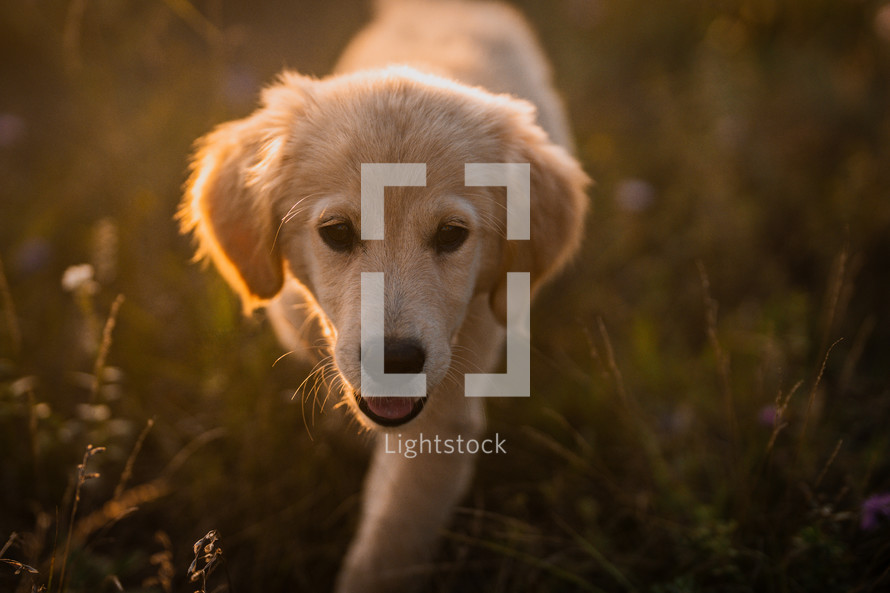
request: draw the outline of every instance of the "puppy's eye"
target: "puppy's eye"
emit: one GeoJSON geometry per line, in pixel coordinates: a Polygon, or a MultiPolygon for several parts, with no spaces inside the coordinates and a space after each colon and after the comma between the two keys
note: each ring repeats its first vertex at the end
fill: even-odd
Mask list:
{"type": "Polygon", "coordinates": [[[355,242],[355,234],[351,225],[347,223],[334,223],[319,228],[319,233],[323,241],[332,249],[339,252],[345,252],[351,250],[355,242]]]}
{"type": "Polygon", "coordinates": [[[438,253],[450,253],[455,251],[460,248],[467,238],[469,231],[465,228],[454,225],[447,224],[439,227],[435,239],[435,246],[438,253]]]}

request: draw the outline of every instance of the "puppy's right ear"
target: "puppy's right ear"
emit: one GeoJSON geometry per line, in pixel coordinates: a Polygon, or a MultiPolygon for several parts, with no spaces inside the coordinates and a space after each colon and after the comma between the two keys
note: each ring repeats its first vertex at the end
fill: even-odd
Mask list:
{"type": "Polygon", "coordinates": [[[285,74],[278,83],[263,92],[263,106],[247,118],[223,124],[199,140],[191,164],[191,172],[178,215],[182,232],[193,234],[197,241],[196,259],[209,259],[241,298],[246,313],[279,293],[283,283],[283,262],[275,240],[280,221],[275,219],[274,208],[276,184],[261,180],[278,179],[284,150],[303,104],[304,88],[312,82],[295,74],[285,74]]]}

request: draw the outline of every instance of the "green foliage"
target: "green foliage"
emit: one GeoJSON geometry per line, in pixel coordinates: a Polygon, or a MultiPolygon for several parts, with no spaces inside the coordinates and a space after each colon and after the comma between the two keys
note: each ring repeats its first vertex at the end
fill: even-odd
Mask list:
{"type": "MultiPolygon", "coordinates": [[[[876,0],[742,0],[722,2],[566,0],[520,4],[538,26],[575,125],[578,153],[596,181],[587,242],[570,271],[542,295],[533,315],[533,396],[527,401],[490,401],[490,430],[506,438],[508,455],[481,459],[474,488],[445,536],[431,591],[831,592],[883,590],[890,584],[887,516],[863,524],[862,501],[890,490],[890,309],[890,8],[876,0]]],[[[366,454],[363,437],[312,389],[292,399],[311,368],[282,354],[261,319],[243,319],[234,298],[215,273],[190,264],[191,248],[173,221],[192,141],[216,124],[251,111],[260,87],[284,65],[322,75],[371,9],[365,1],[322,2],[7,2],[0,13],[0,414],[0,590],[61,592],[211,590],[328,590],[353,529],[366,454]],[[224,571],[208,572],[206,584],[187,582],[194,543],[213,529],[224,571]],[[88,445],[106,447],[103,455],[83,457],[88,445]]]]}

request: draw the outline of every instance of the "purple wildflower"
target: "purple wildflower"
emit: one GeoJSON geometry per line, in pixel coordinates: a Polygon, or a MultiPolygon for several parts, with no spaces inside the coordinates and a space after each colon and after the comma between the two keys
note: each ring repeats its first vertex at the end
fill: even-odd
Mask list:
{"type": "Polygon", "coordinates": [[[767,405],[760,409],[758,416],[758,422],[762,425],[769,427],[773,427],[776,425],[778,410],[775,405],[767,405]]]}
{"type": "Polygon", "coordinates": [[[861,512],[861,528],[867,531],[875,529],[879,525],[880,517],[890,518],[890,493],[883,493],[870,496],[862,503],[861,512]]]}

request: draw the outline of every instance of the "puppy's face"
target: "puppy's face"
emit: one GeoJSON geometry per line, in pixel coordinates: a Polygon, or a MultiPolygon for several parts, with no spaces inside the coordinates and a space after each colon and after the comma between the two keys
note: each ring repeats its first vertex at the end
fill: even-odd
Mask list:
{"type": "Polygon", "coordinates": [[[496,231],[483,223],[491,214],[490,197],[462,194],[449,187],[426,187],[390,189],[385,199],[385,234],[383,240],[361,240],[360,194],[332,187],[329,194],[310,201],[300,229],[292,230],[292,220],[282,228],[285,256],[291,261],[309,259],[304,277],[330,327],[332,354],[337,369],[353,394],[347,400],[363,418],[384,426],[397,426],[420,414],[426,397],[370,397],[361,397],[361,363],[382,343],[385,372],[392,373],[425,373],[427,391],[432,393],[449,372],[455,336],[463,323],[470,300],[480,289],[480,272],[493,266],[499,252],[496,231]],[[382,319],[382,335],[372,336],[362,332],[362,307],[376,314],[367,294],[362,295],[362,272],[383,272],[382,319]],[[377,338],[377,346],[368,338],[377,338]]]}
{"type": "Polygon", "coordinates": [[[333,360],[346,388],[346,401],[365,426],[398,426],[414,419],[427,407],[439,405],[437,394],[448,381],[456,339],[473,298],[486,297],[496,318],[504,318],[504,283],[507,270],[530,271],[533,287],[560,265],[578,243],[587,178],[570,156],[547,141],[527,104],[410,71],[401,70],[316,81],[290,75],[266,92],[264,107],[250,118],[221,127],[205,139],[196,159],[182,216],[186,227],[197,232],[202,247],[248,303],[273,296],[280,288],[286,267],[317,307],[328,333],[333,360]],[[513,247],[505,241],[505,188],[466,187],[464,177],[465,163],[531,162],[532,174],[532,240],[513,247]],[[418,163],[426,166],[425,186],[387,188],[383,196],[383,240],[363,240],[362,164],[418,163]],[[362,356],[374,355],[372,344],[383,344],[383,366],[386,373],[425,373],[425,397],[361,397],[362,356]],[[382,335],[362,335],[362,272],[383,272],[382,335]]]}
{"type": "Polygon", "coordinates": [[[386,373],[424,373],[427,394],[432,399],[451,368],[452,348],[472,297],[491,290],[500,266],[505,217],[503,189],[465,186],[464,165],[469,162],[501,162],[505,157],[502,143],[483,114],[420,86],[391,86],[383,93],[375,83],[344,86],[317,87],[311,104],[306,105],[300,127],[285,150],[299,156],[284,159],[286,185],[278,204],[282,224],[278,238],[282,255],[313,296],[329,326],[333,361],[349,392],[346,400],[362,420],[385,426],[398,426],[416,417],[429,400],[425,397],[368,397],[369,388],[362,397],[362,362],[373,354],[372,338],[381,346],[386,373]],[[391,163],[424,164],[424,186],[385,188],[383,202],[383,240],[362,240],[362,227],[369,214],[361,211],[362,166],[391,163]],[[383,272],[382,328],[362,331],[362,307],[372,310],[367,295],[362,295],[362,272],[383,272]]]}

